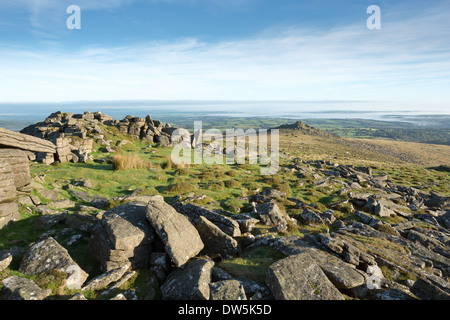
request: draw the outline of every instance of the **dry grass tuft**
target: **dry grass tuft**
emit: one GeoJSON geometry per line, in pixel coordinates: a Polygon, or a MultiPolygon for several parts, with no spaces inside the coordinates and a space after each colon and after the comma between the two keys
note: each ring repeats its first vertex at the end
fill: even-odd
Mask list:
{"type": "Polygon", "coordinates": [[[140,169],[147,168],[148,164],[139,157],[139,155],[132,153],[134,154],[130,154],[114,155],[112,158],[113,169],[116,171],[119,171],[131,169],[140,169]]]}

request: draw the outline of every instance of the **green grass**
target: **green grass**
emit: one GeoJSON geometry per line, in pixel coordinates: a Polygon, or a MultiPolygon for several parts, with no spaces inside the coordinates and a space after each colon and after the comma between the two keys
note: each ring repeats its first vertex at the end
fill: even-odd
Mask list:
{"type": "MultiPolygon", "coordinates": [[[[110,199],[129,194],[138,188],[141,195],[160,194],[167,200],[176,195],[186,196],[191,193],[207,196],[193,202],[214,209],[223,209],[234,214],[251,211],[249,203],[244,199],[238,198],[251,195],[266,188],[273,188],[287,193],[287,197],[275,200],[281,209],[292,217],[297,217],[302,209],[295,208],[296,203],[286,199],[292,196],[309,204],[313,203],[318,210],[325,211],[332,204],[344,200],[346,196],[336,196],[335,192],[343,187],[338,183],[330,187],[314,186],[315,179],[310,175],[300,178],[297,173],[286,170],[293,167],[293,157],[308,159],[325,155],[331,160],[336,153],[339,163],[350,163],[356,165],[367,165],[369,160],[375,174],[388,174],[390,180],[400,185],[418,187],[424,192],[434,191],[449,196],[450,192],[448,185],[450,178],[449,172],[431,167],[391,163],[389,159],[383,162],[365,155],[369,159],[359,159],[357,154],[352,157],[341,158],[346,148],[329,143],[317,143],[317,140],[310,140],[311,144],[299,150],[298,146],[306,141],[289,137],[288,144],[282,145],[289,154],[289,159],[280,159],[280,171],[274,176],[261,176],[259,165],[244,164],[240,165],[208,165],[204,163],[192,165],[175,165],[171,160],[171,148],[148,148],[149,143],[133,139],[128,136],[121,135],[116,129],[112,128],[106,132],[106,139],[114,140],[112,146],[125,139],[131,142],[121,147],[116,147],[116,154],[134,154],[149,166],[114,170],[113,165],[91,161],[85,164],[64,163],[54,166],[35,164],[31,165],[31,176],[46,174],[46,180],[43,186],[48,189],[55,189],[55,183],[64,186],[79,178],[89,178],[93,185],[92,189],[76,189],[86,191],[92,196],[104,196],[110,199]]],[[[274,249],[267,247],[260,247],[244,252],[242,256],[218,262],[219,266],[235,276],[245,276],[264,283],[267,267],[284,256],[274,249]]],[[[21,207],[21,220],[5,228],[0,231],[0,249],[7,249],[13,246],[25,247],[30,243],[35,242],[44,231],[35,227],[38,216],[21,207]]],[[[100,273],[99,263],[88,254],[89,235],[83,233],[84,237],[75,245],[67,248],[73,259],[92,277],[100,273]]],[[[364,245],[368,253],[381,247],[400,255],[407,252],[405,248],[388,241],[355,235],[353,239],[364,245]]],[[[126,288],[137,288],[138,297],[145,297],[152,274],[147,270],[139,270],[136,276],[125,285],[126,288]]],[[[305,233],[324,233],[328,227],[321,225],[303,225],[299,223],[298,227],[289,228],[290,234],[301,235],[305,233]]],[[[347,220],[359,220],[348,204],[332,210],[337,218],[347,220]]],[[[0,275],[0,281],[9,274],[17,272],[21,257],[20,255],[13,260],[12,266],[0,275]]],[[[103,146],[96,144],[92,155],[97,159],[113,156],[104,152],[103,146]]],[[[246,124],[257,126],[274,126],[287,122],[265,121],[261,119],[246,124]]],[[[82,203],[73,197],[70,190],[59,188],[61,196],[75,201],[78,207],[82,203]]],[[[58,282],[52,283],[47,279],[41,279],[42,284],[61,294],[58,282]]],[[[240,119],[231,119],[222,124],[224,128],[234,125],[238,127],[245,125],[240,119]]],[[[259,225],[254,230],[254,235],[267,233],[271,227],[259,225]]],[[[404,218],[380,218],[390,224],[401,222],[404,218]]],[[[97,292],[85,292],[85,296],[95,300],[97,292]]],[[[52,226],[52,232],[58,233],[65,225],[52,226]]],[[[405,281],[415,275],[402,274],[402,278],[397,281],[405,281]]],[[[38,195],[43,204],[50,202],[33,190],[33,195],[38,195]]],[[[62,236],[57,240],[64,244],[69,236],[62,236]]],[[[333,180],[345,183],[346,179],[338,177],[333,180]]],[[[110,202],[110,208],[122,203],[110,202]]],[[[360,192],[371,191],[364,187],[360,192]]]]}
{"type": "Polygon", "coordinates": [[[231,259],[224,260],[217,265],[234,276],[244,276],[264,284],[267,268],[275,262],[285,257],[275,249],[261,246],[247,251],[243,256],[231,259]]]}

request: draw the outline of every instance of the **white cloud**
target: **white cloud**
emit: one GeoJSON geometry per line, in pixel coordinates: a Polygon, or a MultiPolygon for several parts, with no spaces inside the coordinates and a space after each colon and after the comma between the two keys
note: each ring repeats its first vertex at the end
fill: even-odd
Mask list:
{"type": "Polygon", "coordinates": [[[370,100],[441,101],[450,104],[450,68],[450,28],[448,19],[439,12],[431,12],[421,18],[408,17],[383,23],[380,31],[367,30],[364,25],[354,25],[328,30],[272,29],[252,38],[212,43],[206,43],[194,38],[187,38],[164,42],[149,42],[131,46],[110,48],[100,47],[86,48],[73,53],[61,52],[31,52],[15,48],[4,50],[1,62],[0,94],[2,101],[50,101],[160,99],[279,100],[370,100]]]}

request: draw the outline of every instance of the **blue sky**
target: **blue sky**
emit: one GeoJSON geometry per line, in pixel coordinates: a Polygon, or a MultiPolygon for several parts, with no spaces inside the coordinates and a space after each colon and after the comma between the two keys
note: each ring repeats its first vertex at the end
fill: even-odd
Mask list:
{"type": "Polygon", "coordinates": [[[352,100],[401,102],[404,106],[413,103],[444,111],[450,110],[450,5],[448,0],[419,1],[343,0],[105,0],[3,0],[0,4],[0,102],[48,102],[94,100],[288,100],[317,101],[352,100]],[[369,30],[366,26],[368,5],[378,5],[381,9],[381,30],[369,30]],[[81,30],[67,30],[68,5],[78,5],[81,9],[81,30]]]}

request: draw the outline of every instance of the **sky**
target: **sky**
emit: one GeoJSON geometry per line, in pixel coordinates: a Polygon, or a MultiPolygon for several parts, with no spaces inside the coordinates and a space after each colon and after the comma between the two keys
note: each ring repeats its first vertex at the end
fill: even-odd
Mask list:
{"type": "Polygon", "coordinates": [[[36,103],[72,101],[190,100],[275,101],[373,101],[392,102],[393,106],[415,104],[443,112],[450,112],[450,2],[446,0],[417,1],[413,0],[307,0],[89,0],[1,0],[0,5],[0,103],[36,103]],[[381,29],[368,29],[367,22],[371,14],[366,11],[371,4],[381,8],[381,29]],[[76,4],[81,10],[80,29],[67,29],[67,21],[71,16],[66,8],[76,4]]]}

